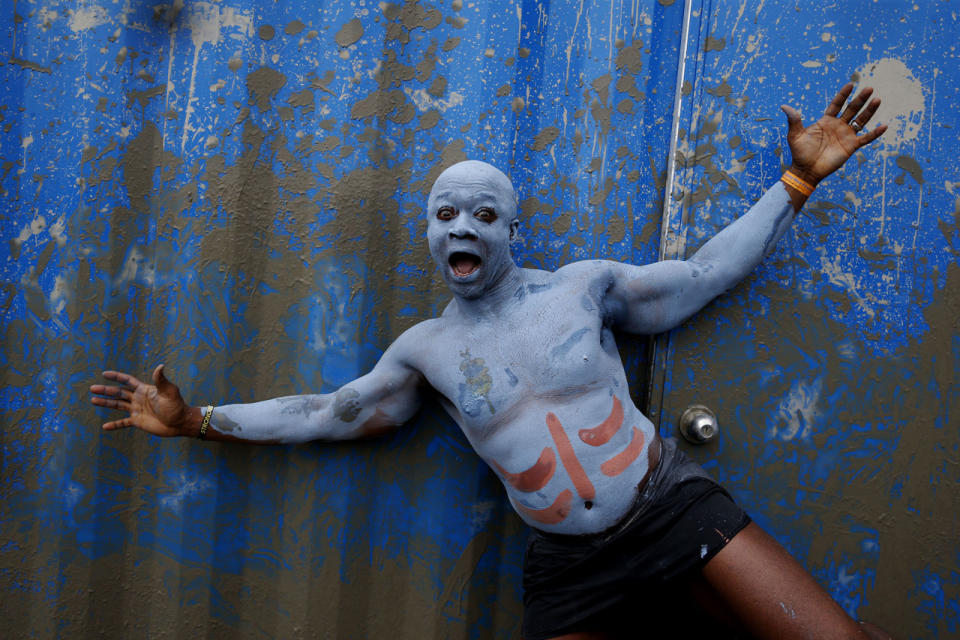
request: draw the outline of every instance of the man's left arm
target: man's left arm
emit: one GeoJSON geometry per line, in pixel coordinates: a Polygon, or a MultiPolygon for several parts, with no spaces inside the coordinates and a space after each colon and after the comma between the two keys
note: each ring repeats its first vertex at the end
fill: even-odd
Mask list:
{"type": "Polygon", "coordinates": [[[792,159],[791,169],[748,212],[720,231],[686,261],[670,260],[638,267],[624,264],[610,263],[611,279],[606,298],[608,310],[616,328],[635,333],[654,334],[676,327],[717,296],[734,286],[752,271],[774,247],[812,191],[820,181],[844,164],[856,151],[879,137],[888,128],[883,124],[868,132],[862,131],[881,103],[878,98],[870,99],[873,89],[865,88],[846,105],[854,85],[848,84],[841,89],[831,102],[820,119],[808,127],[803,126],[799,113],[790,106],[781,106],[788,119],[788,138],[792,159]]]}

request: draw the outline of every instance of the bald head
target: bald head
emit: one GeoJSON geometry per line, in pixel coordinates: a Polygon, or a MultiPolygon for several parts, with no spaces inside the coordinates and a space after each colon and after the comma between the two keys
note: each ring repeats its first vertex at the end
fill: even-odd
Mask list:
{"type": "Polygon", "coordinates": [[[428,200],[427,211],[434,211],[437,196],[452,188],[466,188],[495,195],[500,205],[498,213],[509,221],[515,220],[517,216],[517,198],[516,193],[508,177],[496,167],[482,161],[468,160],[453,165],[444,170],[437,178],[431,190],[428,200]]]}
{"type": "Polygon", "coordinates": [[[430,251],[451,291],[460,298],[467,300],[482,297],[515,274],[517,267],[510,253],[510,241],[515,238],[518,225],[516,194],[508,178],[500,171],[487,163],[467,160],[449,167],[438,176],[429,195],[427,209],[427,238],[430,251]]]}

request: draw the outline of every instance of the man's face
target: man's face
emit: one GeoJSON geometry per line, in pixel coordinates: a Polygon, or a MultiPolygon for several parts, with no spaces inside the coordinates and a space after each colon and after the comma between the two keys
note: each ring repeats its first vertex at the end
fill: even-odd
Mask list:
{"type": "Polygon", "coordinates": [[[434,185],[428,200],[428,221],[427,236],[431,254],[440,269],[443,278],[454,294],[470,300],[480,297],[501,279],[513,265],[509,243],[517,227],[515,202],[512,188],[504,175],[491,166],[480,162],[462,162],[444,171],[434,185]]]}

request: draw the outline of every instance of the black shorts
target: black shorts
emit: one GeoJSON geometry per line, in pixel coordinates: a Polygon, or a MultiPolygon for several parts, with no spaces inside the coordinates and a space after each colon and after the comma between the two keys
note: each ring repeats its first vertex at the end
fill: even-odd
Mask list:
{"type": "MultiPolygon", "coordinates": [[[[552,534],[534,530],[528,542],[523,574],[524,596],[523,636],[527,640],[540,640],[578,631],[617,631],[625,616],[635,622],[646,615],[657,616],[658,610],[644,612],[644,607],[662,600],[707,562],[750,522],[749,516],[735,504],[730,495],[678,449],[674,439],[663,439],[659,463],[640,493],[633,509],[611,530],[598,534],[579,536],[552,534]]],[[[635,634],[642,633],[647,624],[631,624],[635,634]]]]}

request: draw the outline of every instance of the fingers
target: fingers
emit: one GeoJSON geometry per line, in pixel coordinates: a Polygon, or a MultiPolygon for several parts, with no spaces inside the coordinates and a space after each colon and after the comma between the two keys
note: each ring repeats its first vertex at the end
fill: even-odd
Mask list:
{"type": "Polygon", "coordinates": [[[841,120],[845,122],[850,123],[853,119],[860,111],[866,103],[873,91],[872,87],[866,87],[858,93],[856,97],[852,100],[850,102],[838,117],[841,120]]]}
{"type": "MultiPolygon", "coordinates": [[[[133,393],[127,388],[97,384],[90,386],[90,391],[93,395],[90,399],[91,404],[107,408],[130,412],[133,393]]],[[[115,372],[104,372],[107,378],[106,373],[117,373],[115,372]]]]}
{"type": "Polygon", "coordinates": [[[119,400],[114,398],[110,398],[98,396],[93,396],[90,400],[93,405],[125,411],[131,411],[131,403],[125,400],[119,400]]]}
{"type": "Polygon", "coordinates": [[[128,389],[103,385],[91,385],[90,390],[93,394],[118,397],[128,401],[132,400],[133,394],[128,389]]]}
{"type": "Polygon", "coordinates": [[[124,373],[110,370],[102,372],[103,377],[109,380],[113,380],[122,384],[135,388],[143,384],[143,382],[131,375],[124,373]]]}
{"type": "Polygon", "coordinates": [[[866,146],[875,140],[887,130],[887,125],[881,125],[868,132],[864,129],[877,111],[881,103],[879,98],[870,99],[873,93],[873,88],[865,87],[844,107],[845,102],[853,92],[853,83],[845,84],[830,103],[825,111],[825,116],[835,116],[841,121],[849,124],[855,133],[864,133],[857,138],[859,147],[866,146]]]}
{"type": "Polygon", "coordinates": [[[866,146],[875,140],[887,130],[887,125],[881,125],[863,135],[858,137],[860,147],[866,146]]]}
{"type": "Polygon", "coordinates": [[[857,126],[856,128],[863,129],[873,116],[881,104],[881,100],[878,98],[874,98],[863,111],[859,113],[851,123],[852,126],[855,122],[857,126]]]}
{"type": "Polygon", "coordinates": [[[161,391],[167,386],[172,384],[166,377],[164,373],[164,364],[159,364],[154,370],[152,374],[152,379],[155,386],[161,391]]]}
{"type": "Polygon", "coordinates": [[[840,112],[853,90],[854,85],[851,83],[846,83],[835,96],[826,109],[824,114],[828,116],[837,116],[840,112]]]}
{"type": "Polygon", "coordinates": [[[804,130],[800,113],[794,108],[784,104],[780,107],[786,116],[788,123],[788,138],[792,138],[799,134],[804,130]]]}
{"type": "MultiPolygon", "coordinates": [[[[866,131],[866,126],[873,117],[881,104],[880,98],[873,98],[862,112],[861,110],[850,123],[856,132],[864,132],[858,138],[860,147],[866,146],[875,140],[887,130],[887,125],[881,125],[875,128],[871,131],[866,131]]],[[[855,104],[851,101],[851,105],[855,104]]],[[[868,91],[865,88],[864,92],[868,91]]]]}
{"type": "Polygon", "coordinates": [[[107,431],[131,427],[135,426],[134,422],[129,418],[125,418],[113,421],[102,424],[102,429],[107,431]]]}

